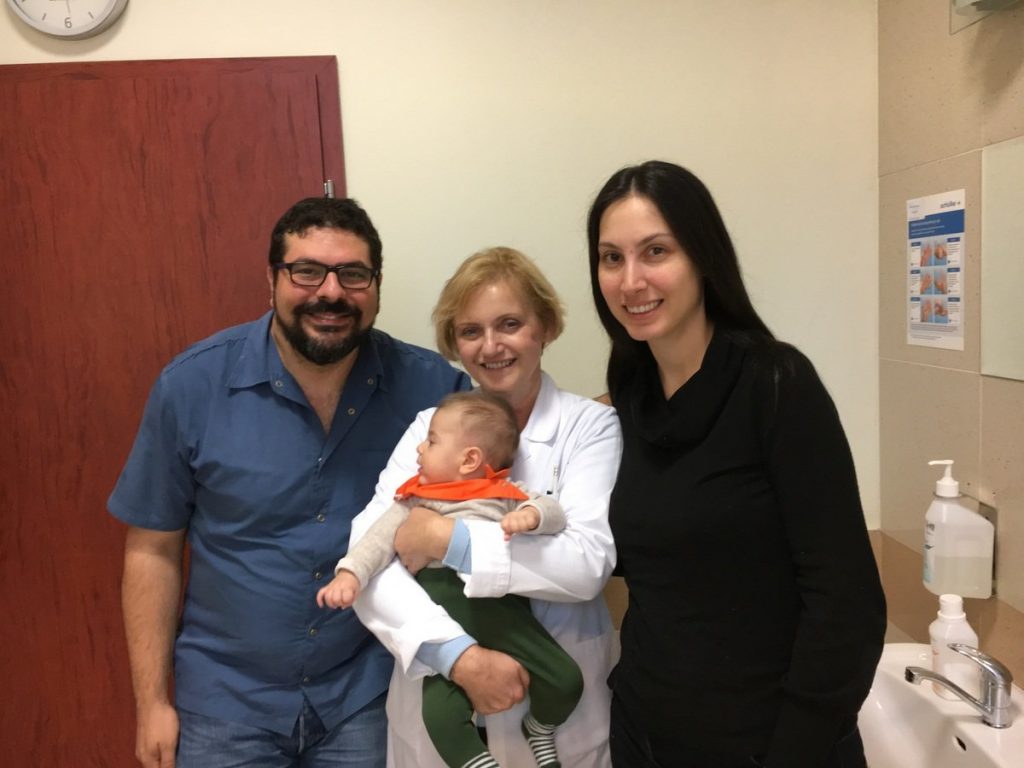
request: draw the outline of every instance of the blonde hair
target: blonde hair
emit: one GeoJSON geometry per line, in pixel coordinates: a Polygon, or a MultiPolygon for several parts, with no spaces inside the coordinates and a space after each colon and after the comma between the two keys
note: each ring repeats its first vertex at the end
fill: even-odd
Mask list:
{"type": "Polygon", "coordinates": [[[458,411],[460,428],[471,442],[481,449],[486,463],[496,470],[510,467],[514,460],[519,441],[519,431],[514,411],[505,400],[476,388],[476,390],[452,393],[444,398],[437,407],[439,411],[446,408],[458,411]]]}
{"type": "Polygon", "coordinates": [[[505,247],[493,247],[478,252],[464,260],[444,286],[432,314],[438,350],[450,361],[458,358],[454,326],[456,314],[464,307],[473,293],[483,287],[506,280],[515,288],[540,320],[551,342],[557,339],[564,329],[564,307],[554,288],[533,261],[517,250],[505,247]]]}

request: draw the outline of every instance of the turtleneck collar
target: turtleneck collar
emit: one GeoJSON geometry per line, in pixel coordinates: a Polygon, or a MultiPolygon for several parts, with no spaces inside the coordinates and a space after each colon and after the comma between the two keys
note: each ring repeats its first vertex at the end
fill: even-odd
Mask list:
{"type": "Polygon", "coordinates": [[[700,369],[667,400],[664,396],[656,364],[653,360],[638,370],[626,404],[639,436],[644,440],[655,445],[676,448],[698,443],[708,434],[732,391],[741,371],[745,350],[730,341],[727,333],[716,327],[702,361],[700,369]]]}

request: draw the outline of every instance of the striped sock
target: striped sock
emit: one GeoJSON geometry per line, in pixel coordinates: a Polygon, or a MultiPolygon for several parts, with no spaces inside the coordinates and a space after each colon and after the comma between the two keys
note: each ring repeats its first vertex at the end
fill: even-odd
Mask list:
{"type": "Polygon", "coordinates": [[[485,751],[465,763],[461,768],[500,768],[499,764],[489,752],[485,751]]]}
{"type": "Polygon", "coordinates": [[[541,724],[528,712],[522,723],[522,731],[534,756],[538,766],[542,768],[561,768],[561,764],[558,759],[555,747],[555,726],[541,724]]]}

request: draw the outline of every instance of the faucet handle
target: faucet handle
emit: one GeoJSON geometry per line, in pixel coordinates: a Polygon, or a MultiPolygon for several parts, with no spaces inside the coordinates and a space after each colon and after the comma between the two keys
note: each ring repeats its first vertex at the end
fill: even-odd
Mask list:
{"type": "Polygon", "coordinates": [[[958,653],[970,659],[979,665],[989,678],[998,684],[1009,687],[1013,679],[1011,672],[1006,666],[994,658],[974,647],[961,643],[949,643],[948,647],[958,653]]]}

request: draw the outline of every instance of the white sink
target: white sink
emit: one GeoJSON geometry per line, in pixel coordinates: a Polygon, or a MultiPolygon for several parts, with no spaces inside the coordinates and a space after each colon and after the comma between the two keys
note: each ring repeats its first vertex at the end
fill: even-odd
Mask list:
{"type": "Polygon", "coordinates": [[[885,644],[871,691],[858,716],[869,768],[1022,768],[1024,764],[1024,720],[1021,716],[1024,693],[1016,684],[1012,689],[1013,724],[1009,728],[997,729],[984,724],[976,710],[965,702],[944,700],[934,693],[929,680],[916,685],[905,680],[904,671],[907,666],[931,667],[931,654],[929,645],[910,643],[885,644]]]}

